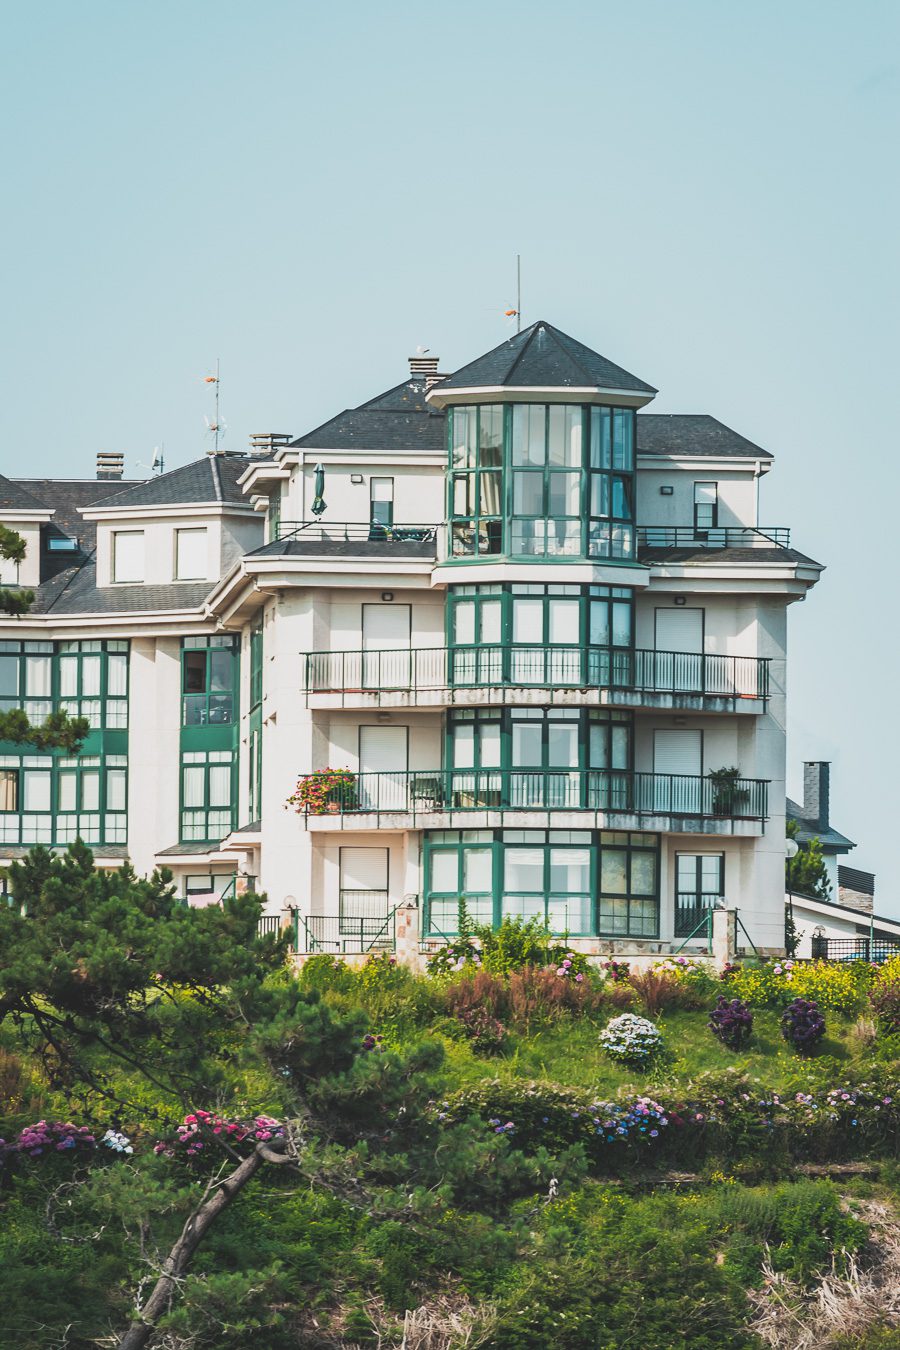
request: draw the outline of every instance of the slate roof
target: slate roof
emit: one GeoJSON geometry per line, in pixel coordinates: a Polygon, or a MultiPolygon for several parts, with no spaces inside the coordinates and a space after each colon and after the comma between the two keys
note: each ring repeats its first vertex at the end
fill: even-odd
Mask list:
{"type": "Polygon", "coordinates": [[[41,575],[43,583],[61,572],[70,569],[79,555],[85,560],[96,548],[96,522],[87,520],[80,514],[79,508],[95,504],[101,504],[110,496],[132,487],[139,486],[143,479],[132,483],[121,480],[59,479],[17,479],[18,485],[30,492],[55,512],[51,520],[42,528],[42,541],[41,575]],[[49,552],[46,545],[50,539],[67,538],[78,540],[79,553],[49,552]]]}
{"type": "Polygon", "coordinates": [[[210,455],[164,474],[152,477],[138,485],[129,487],[96,504],[108,508],[146,507],[187,504],[248,504],[237,484],[239,478],[254,460],[251,456],[219,454],[210,455]]]}
{"type": "Polygon", "coordinates": [[[653,395],[657,390],[547,322],[539,320],[497,347],[458,370],[439,384],[440,390],[483,386],[524,387],[596,387],[653,395]]]}
{"type": "Polygon", "coordinates": [[[793,562],[815,566],[822,566],[794,549],[777,547],[741,548],[711,548],[698,544],[697,546],[681,547],[654,547],[638,546],[639,561],[647,563],[658,562],[673,562],[681,564],[700,566],[718,562],[742,564],[747,563],[778,563],[793,562]]]}
{"type": "Polygon", "coordinates": [[[49,509],[46,503],[36,497],[20,482],[12,480],[0,475],[0,511],[6,510],[21,511],[45,511],[49,509]]]}
{"type": "Polygon", "coordinates": [[[96,565],[93,557],[79,565],[70,566],[37,589],[31,613],[60,615],[73,614],[109,614],[169,610],[200,610],[207,595],[211,593],[214,583],[208,581],[155,585],[141,584],[98,587],[96,583],[96,565]]]}
{"type": "Polygon", "coordinates": [[[706,456],[715,457],[748,457],[756,459],[773,459],[772,455],[711,416],[703,414],[673,414],[639,413],[637,417],[637,452],[645,454],[706,456]]]}
{"type": "Polygon", "coordinates": [[[352,409],[347,409],[311,432],[291,442],[294,448],[402,451],[418,450],[443,452],[445,448],[445,414],[426,405],[424,381],[411,381],[399,385],[352,409]]]}
{"type": "Polygon", "coordinates": [[[804,816],[804,807],[787,797],[786,802],[787,818],[796,822],[798,826],[795,838],[801,843],[808,843],[814,838],[818,838],[825,853],[842,853],[856,847],[855,843],[830,826],[823,830],[804,816]]]}

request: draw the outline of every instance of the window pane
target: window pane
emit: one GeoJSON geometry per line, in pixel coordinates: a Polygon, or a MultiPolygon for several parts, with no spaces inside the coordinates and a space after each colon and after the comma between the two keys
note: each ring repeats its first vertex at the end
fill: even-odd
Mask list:
{"type": "Polygon", "coordinates": [[[77,686],[78,664],[77,657],[60,657],[59,667],[60,679],[60,697],[77,697],[78,690],[77,686]]]}
{"type": "Polygon", "coordinates": [[[500,514],[501,506],[501,473],[498,469],[480,473],[480,509],[479,514],[483,516],[496,516],[500,514]]]}
{"type": "Polygon", "coordinates": [[[550,887],[553,892],[568,893],[587,892],[590,887],[590,849],[550,848],[550,887]]]}
{"type": "Polygon", "coordinates": [[[31,770],[25,770],[23,775],[24,779],[23,807],[24,811],[49,811],[51,802],[50,781],[50,772],[31,770]]]}
{"type": "Polygon", "coordinates": [[[492,892],[492,852],[490,848],[482,849],[475,849],[469,848],[464,850],[463,857],[463,883],[465,892],[492,892]]]}
{"type": "Polygon", "coordinates": [[[590,601],[590,632],[589,639],[591,644],[598,645],[608,645],[610,636],[609,623],[609,606],[607,601],[590,601]]]}
{"type": "Polygon", "coordinates": [[[515,598],[513,602],[513,641],[534,644],[543,643],[543,601],[538,598],[515,598]]]}
{"type": "Polygon", "coordinates": [[[540,516],[544,514],[543,482],[543,474],[525,471],[521,471],[514,474],[514,499],[513,510],[516,515],[525,516],[540,516]]]}
{"type": "Polygon", "coordinates": [[[514,465],[543,465],[545,458],[545,433],[546,411],[543,405],[513,405],[513,428],[512,461],[514,465]]]}
{"type": "Polygon", "coordinates": [[[210,691],[219,692],[230,691],[232,686],[233,670],[233,656],[230,651],[218,650],[210,653],[210,691]]]}
{"type": "Polygon", "coordinates": [[[591,465],[595,468],[608,468],[611,464],[611,414],[610,409],[593,407],[591,411],[591,465]]]}
{"type": "Polygon", "coordinates": [[[26,661],[26,694],[33,697],[49,697],[51,693],[52,667],[50,656],[27,656],[26,661]]]}
{"type": "Polygon", "coordinates": [[[101,656],[96,655],[82,657],[82,694],[87,697],[96,697],[100,695],[101,656]]]}
{"type": "Polygon", "coordinates": [[[473,724],[454,727],[452,735],[453,757],[453,767],[458,768],[469,768],[474,766],[474,756],[475,730],[473,724]]]}
{"type": "Polygon", "coordinates": [[[500,767],[501,746],[500,725],[488,723],[482,725],[480,729],[480,740],[481,766],[487,768],[500,767]]]}
{"type": "Polygon", "coordinates": [[[656,866],[657,858],[655,853],[643,850],[632,853],[632,895],[654,895],[656,890],[656,866]]]}
{"type": "Polygon", "coordinates": [[[456,643],[465,644],[472,644],[475,640],[475,606],[474,601],[456,602],[454,609],[454,639],[456,643]]]}
{"type": "Polygon", "coordinates": [[[594,517],[607,518],[610,513],[610,480],[607,475],[594,473],[591,477],[591,493],[590,514],[594,517]]]}
{"type": "Polygon", "coordinates": [[[613,629],[612,640],[614,646],[631,646],[631,624],[632,610],[630,604],[626,602],[613,602],[612,606],[613,616],[613,629]]]}
{"type": "Polygon", "coordinates": [[[115,582],[141,582],[144,578],[144,531],[126,531],[113,533],[113,578],[115,582]]]}
{"type": "Polygon", "coordinates": [[[183,657],[184,665],[184,693],[206,693],[207,663],[207,654],[205,650],[185,652],[183,657]]]}
{"type": "Polygon", "coordinates": [[[629,728],[624,725],[613,725],[611,738],[612,758],[612,767],[616,769],[627,769],[629,765],[629,728]]]}
{"type": "Polygon", "coordinates": [[[488,602],[483,602],[481,606],[481,643],[496,644],[501,641],[501,604],[499,600],[493,600],[488,602]]]}
{"type": "Polygon", "coordinates": [[[553,518],[560,515],[571,517],[579,515],[580,499],[580,474],[576,472],[563,472],[557,471],[550,474],[549,503],[549,513],[553,518]]]}
{"type": "Polygon", "coordinates": [[[482,467],[501,464],[502,458],[503,409],[499,406],[484,406],[479,410],[480,430],[480,463],[482,467]]]}
{"type": "Polygon", "coordinates": [[[630,470],[633,466],[633,449],[632,445],[633,419],[633,413],[616,410],[613,416],[613,467],[630,470]]]}
{"type": "Polygon", "coordinates": [[[517,723],[513,723],[512,730],[512,767],[540,767],[542,762],[542,737],[540,725],[517,723]]]}
{"type": "Polygon", "coordinates": [[[127,691],[127,665],[128,659],[126,655],[112,654],[107,657],[108,665],[108,694],[112,697],[126,696],[127,691]]]}
{"type": "Polygon", "coordinates": [[[65,772],[60,774],[59,781],[58,806],[60,811],[74,811],[77,807],[76,795],[77,781],[77,776],[75,772],[65,772]]]}
{"type": "Polygon", "coordinates": [[[626,851],[612,848],[601,848],[601,889],[604,893],[621,894],[627,893],[627,856],[626,851]]]}
{"type": "Polygon", "coordinates": [[[193,766],[184,768],[183,775],[183,803],[185,807],[198,807],[204,805],[205,774],[202,766],[193,766]]]}
{"type": "Polygon", "coordinates": [[[577,644],[579,640],[579,600],[562,600],[550,599],[549,604],[549,642],[556,644],[577,644]]]}
{"type": "Polygon", "coordinates": [[[630,520],[632,514],[630,500],[630,483],[623,478],[615,477],[612,481],[613,486],[612,499],[612,514],[615,519],[624,520],[630,520]]]}
{"type": "Polygon", "coordinates": [[[107,773],[107,809],[116,811],[125,809],[126,803],[126,769],[109,769],[107,773]]]}
{"type": "Polygon", "coordinates": [[[176,579],[182,580],[193,579],[206,579],[208,572],[207,549],[207,530],[203,529],[176,529],[176,579]]]}
{"type": "Polygon", "coordinates": [[[452,414],[452,462],[454,467],[474,466],[475,458],[474,448],[475,444],[475,425],[473,412],[465,408],[455,408],[452,414]]]}
{"type": "Polygon", "coordinates": [[[459,891],[458,873],[459,861],[459,856],[456,850],[441,850],[431,853],[431,891],[446,893],[454,895],[459,891]]]}
{"type": "Polygon", "coordinates": [[[504,854],[504,891],[536,891],[542,893],[544,888],[543,873],[543,849],[507,848],[504,854]]]}
{"type": "Polygon", "coordinates": [[[209,805],[213,807],[218,806],[226,806],[230,804],[231,794],[231,765],[218,765],[210,768],[209,774],[210,790],[210,796],[209,805]]]}
{"type": "Polygon", "coordinates": [[[91,811],[99,809],[99,771],[94,770],[82,773],[82,810],[91,811]]]}
{"type": "Polygon", "coordinates": [[[551,723],[548,729],[548,765],[555,767],[578,768],[578,726],[566,726],[555,725],[551,723]]]}
{"type": "Polygon", "coordinates": [[[0,773],[0,811],[16,811],[18,807],[18,785],[19,775],[17,770],[11,769],[2,769],[0,773]]]}

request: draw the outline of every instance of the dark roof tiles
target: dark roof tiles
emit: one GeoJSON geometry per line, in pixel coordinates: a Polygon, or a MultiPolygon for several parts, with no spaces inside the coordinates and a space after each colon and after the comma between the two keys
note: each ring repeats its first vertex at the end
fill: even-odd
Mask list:
{"type": "Polygon", "coordinates": [[[443,413],[431,409],[425,402],[425,384],[420,381],[410,381],[399,385],[353,409],[347,409],[316,429],[292,442],[294,448],[332,450],[435,451],[440,452],[445,449],[445,421],[443,413]]]}
{"type": "Polygon", "coordinates": [[[455,372],[435,387],[439,390],[478,387],[536,388],[583,387],[621,390],[625,392],[654,395],[655,389],[583,344],[544,321],[539,321],[455,372]]]}
{"type": "Polygon", "coordinates": [[[222,503],[231,504],[248,504],[236,482],[253,461],[250,456],[217,454],[209,455],[164,474],[150,478],[141,484],[131,487],[95,504],[104,508],[119,508],[222,503]]]}
{"type": "Polygon", "coordinates": [[[12,480],[0,475],[0,511],[32,511],[43,512],[51,509],[48,504],[34,496],[21,482],[12,480]]]}
{"type": "Polygon", "coordinates": [[[772,459],[771,453],[757,446],[710,415],[640,413],[637,418],[637,452],[646,454],[772,459]]]}

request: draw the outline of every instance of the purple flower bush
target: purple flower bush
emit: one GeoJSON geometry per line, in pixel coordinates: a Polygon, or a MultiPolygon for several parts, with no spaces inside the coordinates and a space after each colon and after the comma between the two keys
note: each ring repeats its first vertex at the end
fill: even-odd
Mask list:
{"type": "Polygon", "coordinates": [[[78,1127],[70,1122],[41,1120],[32,1125],[25,1127],[12,1143],[0,1139],[0,1153],[18,1153],[25,1156],[36,1158],[55,1153],[85,1153],[96,1147],[96,1137],[87,1126],[78,1127]]]}
{"type": "Polygon", "coordinates": [[[826,1028],[825,1019],[815,1001],[798,998],[786,1006],[781,1019],[781,1028],[783,1037],[799,1054],[809,1054],[818,1046],[825,1034],[826,1028]]]}
{"type": "Polygon", "coordinates": [[[184,1117],[183,1123],[178,1126],[173,1137],[167,1141],[157,1141],[153,1148],[154,1153],[172,1158],[181,1157],[193,1161],[206,1149],[207,1153],[217,1141],[234,1146],[264,1142],[283,1137],[284,1129],[281,1123],[265,1115],[258,1115],[249,1123],[226,1120],[214,1113],[198,1109],[184,1117]]]}
{"type": "Polygon", "coordinates": [[[746,1002],[738,998],[728,999],[721,995],[717,999],[715,1008],[711,1011],[708,1027],[723,1044],[733,1050],[741,1049],[748,1041],[753,1031],[753,1016],[746,1002]]]}

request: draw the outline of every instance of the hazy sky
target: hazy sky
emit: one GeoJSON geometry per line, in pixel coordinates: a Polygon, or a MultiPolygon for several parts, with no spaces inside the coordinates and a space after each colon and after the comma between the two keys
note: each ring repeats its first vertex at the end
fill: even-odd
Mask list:
{"type": "Polygon", "coordinates": [[[32,5],[2,5],[0,84],[3,118],[1,470],[10,476],[50,473],[92,476],[97,450],[124,450],[131,475],[162,441],[170,468],[206,450],[207,374],[220,356],[227,447],[243,448],[251,431],[301,432],[404,378],[407,356],[421,343],[452,370],[509,334],[501,312],[514,302],[515,253],[523,254],[523,319],[546,318],[659,388],[658,411],[710,412],[778,456],[762,494],[764,522],[792,526],[794,543],[829,569],[807,601],[792,608],[788,788],[798,795],[803,758],[833,761],[833,823],[860,844],[848,861],[878,873],[877,909],[900,914],[897,599],[891,563],[900,553],[900,481],[897,428],[900,87],[900,0],[678,0],[410,3],[46,0],[32,5]]]}

